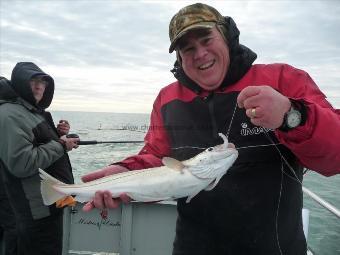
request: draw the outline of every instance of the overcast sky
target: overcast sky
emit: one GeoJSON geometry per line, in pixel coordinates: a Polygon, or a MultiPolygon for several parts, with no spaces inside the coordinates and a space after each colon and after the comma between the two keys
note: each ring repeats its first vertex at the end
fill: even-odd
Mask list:
{"type": "MultiPolygon", "coordinates": [[[[55,79],[56,87],[54,100],[49,110],[150,113],[153,102],[160,89],[175,80],[170,72],[175,58],[174,54],[169,54],[168,24],[172,16],[182,7],[198,1],[170,1],[56,0],[52,1],[34,0],[17,1],[0,0],[0,60],[0,75],[10,78],[11,71],[17,62],[28,61],[34,62],[55,79]]],[[[253,1],[240,0],[236,1],[200,1],[216,7],[223,15],[233,17],[241,33],[240,42],[253,50],[259,55],[255,63],[271,63],[275,62],[288,63],[309,73],[334,106],[340,108],[340,1],[335,0],[325,1],[308,0],[298,1],[253,1]]]]}

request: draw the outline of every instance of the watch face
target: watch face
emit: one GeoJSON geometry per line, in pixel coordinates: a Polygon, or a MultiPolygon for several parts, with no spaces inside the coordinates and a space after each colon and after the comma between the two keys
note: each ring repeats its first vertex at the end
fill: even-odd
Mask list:
{"type": "Polygon", "coordinates": [[[300,125],[301,121],[301,114],[300,112],[295,110],[292,110],[288,113],[287,118],[287,126],[290,128],[294,128],[300,125]]]}

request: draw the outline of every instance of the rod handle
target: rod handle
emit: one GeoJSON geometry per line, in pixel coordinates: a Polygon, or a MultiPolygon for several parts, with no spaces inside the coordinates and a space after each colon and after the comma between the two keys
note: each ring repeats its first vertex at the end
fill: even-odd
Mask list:
{"type": "Polygon", "coordinates": [[[80,141],[79,140],[78,145],[91,145],[96,144],[99,142],[95,140],[91,140],[93,141],[80,141]]]}

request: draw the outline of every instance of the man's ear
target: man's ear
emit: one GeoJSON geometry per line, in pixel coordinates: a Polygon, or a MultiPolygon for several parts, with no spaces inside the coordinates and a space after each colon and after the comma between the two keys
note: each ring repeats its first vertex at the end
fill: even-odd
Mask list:
{"type": "Polygon", "coordinates": [[[223,25],[218,25],[220,24],[216,25],[218,31],[219,31],[227,45],[229,46],[229,44],[227,38],[227,30],[225,26],[223,25]]]}
{"type": "Polygon", "coordinates": [[[182,66],[182,62],[180,54],[179,55],[179,50],[176,50],[176,56],[179,66],[182,66]]]}

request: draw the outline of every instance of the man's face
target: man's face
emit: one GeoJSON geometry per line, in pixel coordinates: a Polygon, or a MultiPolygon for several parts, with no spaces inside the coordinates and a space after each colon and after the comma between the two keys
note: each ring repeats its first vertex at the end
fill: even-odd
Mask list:
{"type": "Polygon", "coordinates": [[[215,27],[211,29],[205,29],[193,30],[189,32],[180,39],[179,44],[179,53],[182,60],[182,66],[185,73],[202,88],[206,90],[211,91],[219,87],[223,81],[229,67],[230,62],[229,53],[229,49],[220,32],[215,27]]]}
{"type": "Polygon", "coordinates": [[[45,81],[40,77],[35,77],[37,78],[33,78],[30,80],[30,84],[32,92],[37,104],[40,102],[43,97],[45,89],[47,85],[47,82],[45,81]]]}

